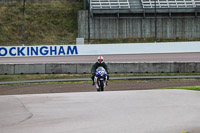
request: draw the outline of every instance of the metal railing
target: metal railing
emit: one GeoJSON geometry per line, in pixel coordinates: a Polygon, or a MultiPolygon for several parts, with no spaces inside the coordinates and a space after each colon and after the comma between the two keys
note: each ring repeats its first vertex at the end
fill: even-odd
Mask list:
{"type": "MultiPolygon", "coordinates": [[[[44,2],[55,1],[55,0],[30,0],[26,0],[26,2],[44,2]]],[[[0,2],[23,2],[23,0],[0,0],[0,2]]],[[[60,0],[56,0],[56,1],[58,1],[60,0]]]]}
{"type": "Polygon", "coordinates": [[[93,9],[126,9],[130,8],[129,0],[91,0],[90,3],[90,8],[93,9]]]}
{"type": "MultiPolygon", "coordinates": [[[[194,8],[200,6],[200,0],[156,0],[156,8],[194,8]]],[[[141,0],[143,8],[155,8],[155,0],[141,0]]]]}

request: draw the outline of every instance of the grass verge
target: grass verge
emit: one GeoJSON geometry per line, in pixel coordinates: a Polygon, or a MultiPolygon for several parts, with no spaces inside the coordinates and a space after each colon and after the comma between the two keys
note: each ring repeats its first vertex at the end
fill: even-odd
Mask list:
{"type": "Polygon", "coordinates": [[[167,89],[178,89],[191,90],[200,91],[200,86],[188,86],[184,87],[176,87],[164,88],[167,89]]]}
{"type": "MultiPolygon", "coordinates": [[[[36,2],[26,2],[25,11],[25,42],[26,46],[31,45],[58,45],[75,44],[76,37],[78,36],[78,23],[77,19],[78,11],[83,8],[83,1],[66,1],[62,0],[60,1],[36,2]]],[[[5,2],[0,4],[0,45],[6,46],[21,45],[22,37],[22,12],[23,2],[5,2]]]]}
{"type": "MultiPolygon", "coordinates": [[[[36,80],[53,79],[64,79],[81,78],[90,78],[91,76],[91,74],[35,74],[25,75],[21,74],[23,75],[0,75],[0,82],[11,81],[15,81],[32,80],[36,80]]],[[[109,74],[111,78],[112,77],[126,77],[137,76],[135,77],[144,76],[191,76],[200,75],[200,73],[121,73],[119,74],[109,74]]]]}
{"type": "MultiPolygon", "coordinates": [[[[100,44],[115,43],[144,43],[155,42],[155,38],[128,38],[124,39],[101,39],[91,40],[90,43],[93,44],[100,44]]],[[[157,42],[178,42],[193,41],[200,41],[200,38],[195,38],[187,39],[181,38],[183,39],[158,39],[157,42]]],[[[87,40],[86,39],[85,43],[88,44],[87,40]]]]}
{"type": "Polygon", "coordinates": [[[48,85],[51,84],[49,85],[54,84],[69,84],[74,83],[78,84],[85,83],[91,83],[91,81],[74,81],[66,82],[60,81],[62,82],[45,82],[31,83],[20,83],[6,84],[0,85],[1,86],[12,86],[25,85],[48,85]]]}

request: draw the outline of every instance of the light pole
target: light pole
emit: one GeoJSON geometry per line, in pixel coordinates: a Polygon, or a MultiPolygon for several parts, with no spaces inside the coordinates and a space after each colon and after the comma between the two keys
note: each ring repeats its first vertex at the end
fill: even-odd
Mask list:
{"type": "Polygon", "coordinates": [[[23,12],[22,17],[23,17],[22,20],[22,44],[24,47],[25,42],[24,35],[24,24],[25,18],[24,20],[25,12],[25,0],[23,0],[23,7],[22,14],[23,12]]]}
{"type": "Polygon", "coordinates": [[[155,44],[157,41],[157,17],[156,4],[156,0],[154,0],[154,7],[155,5],[154,9],[155,13],[154,11],[155,19],[155,44]]]}
{"type": "Polygon", "coordinates": [[[84,10],[86,10],[86,0],[84,0],[84,10]]]}
{"type": "Polygon", "coordinates": [[[89,1],[88,14],[88,44],[90,44],[90,0],[89,1]]]}

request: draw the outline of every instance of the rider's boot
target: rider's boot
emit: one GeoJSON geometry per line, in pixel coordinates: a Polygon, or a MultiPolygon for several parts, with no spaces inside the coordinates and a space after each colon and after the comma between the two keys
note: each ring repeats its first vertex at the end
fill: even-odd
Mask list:
{"type": "Polygon", "coordinates": [[[92,84],[94,87],[95,83],[94,80],[92,84]]]}
{"type": "Polygon", "coordinates": [[[106,86],[108,86],[108,81],[106,81],[106,86]]]}
{"type": "Polygon", "coordinates": [[[91,77],[91,78],[93,82],[92,84],[94,87],[95,83],[94,80],[94,76],[91,77]]]}

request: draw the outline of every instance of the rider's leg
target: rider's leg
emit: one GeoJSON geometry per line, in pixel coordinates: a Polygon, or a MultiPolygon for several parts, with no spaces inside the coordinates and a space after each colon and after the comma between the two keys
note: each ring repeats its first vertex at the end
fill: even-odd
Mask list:
{"type": "Polygon", "coordinates": [[[109,80],[109,75],[107,75],[107,80],[109,80]]]}
{"type": "Polygon", "coordinates": [[[95,85],[94,79],[94,75],[93,74],[91,78],[93,82],[92,85],[95,85]]]}
{"type": "Polygon", "coordinates": [[[108,85],[109,75],[107,75],[106,81],[106,85],[108,85]]]}

